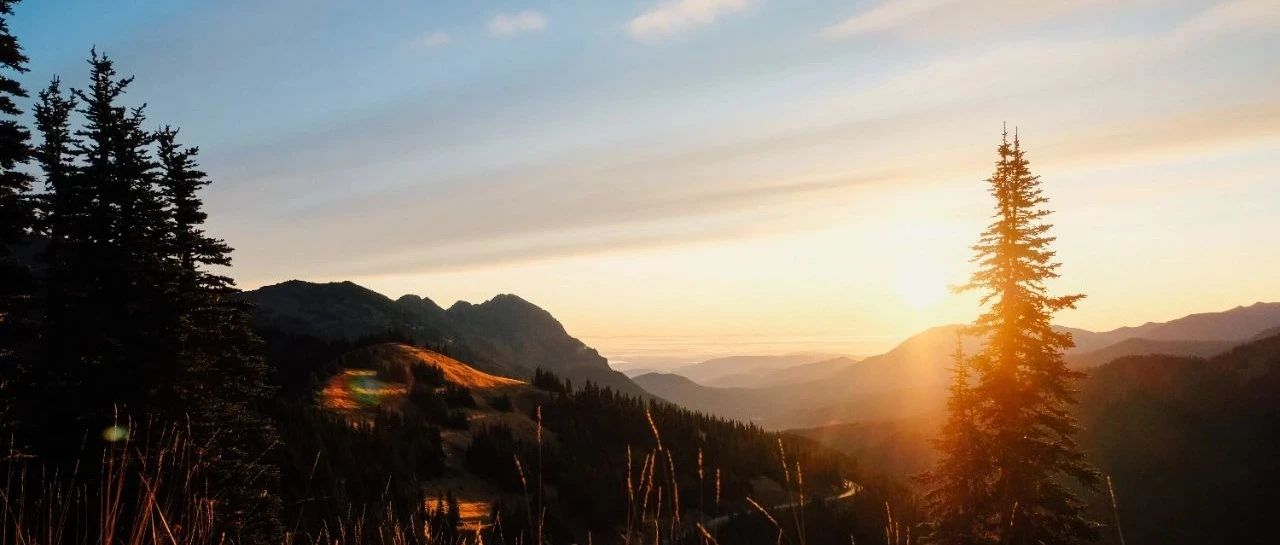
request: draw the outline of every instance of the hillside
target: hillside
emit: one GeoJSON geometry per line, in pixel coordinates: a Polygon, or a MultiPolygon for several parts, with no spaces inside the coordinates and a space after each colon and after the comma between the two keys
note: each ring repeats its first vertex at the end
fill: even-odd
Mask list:
{"type": "Polygon", "coordinates": [[[336,359],[336,372],[327,380],[317,398],[318,405],[327,412],[341,417],[352,424],[373,426],[386,425],[384,414],[391,413],[409,419],[420,418],[437,429],[441,472],[418,482],[427,498],[455,497],[461,510],[461,522],[466,529],[483,527],[496,504],[517,502],[518,497],[475,475],[468,469],[466,455],[475,429],[480,426],[502,426],[528,442],[535,438],[537,425],[528,415],[535,407],[548,401],[550,395],[522,381],[485,373],[448,356],[426,349],[398,343],[381,343],[346,352],[336,359]],[[443,396],[430,402],[440,404],[436,410],[416,396],[423,396],[420,383],[425,379],[433,389],[445,388],[443,396]]]}
{"type": "Polygon", "coordinates": [[[1067,355],[1067,363],[1078,368],[1092,368],[1126,356],[1158,354],[1178,356],[1209,357],[1225,352],[1237,344],[1237,341],[1213,340],[1185,340],[1165,341],[1140,338],[1129,338],[1099,349],[1087,352],[1075,351],[1067,355]]]}
{"type": "MultiPolygon", "coordinates": [[[[524,531],[527,509],[546,510],[548,533],[558,542],[582,542],[589,530],[597,543],[611,543],[635,507],[628,498],[628,482],[647,480],[668,490],[674,482],[685,502],[679,511],[690,520],[717,520],[715,530],[727,543],[773,543],[774,536],[751,531],[756,519],[745,500],[748,496],[765,505],[783,505],[793,501],[784,467],[803,467],[806,494],[842,499],[812,504],[805,515],[810,533],[870,538],[883,531],[884,502],[891,502],[900,517],[912,518],[911,503],[902,489],[837,452],[807,440],[765,432],[759,428],[700,415],[665,403],[646,401],[588,384],[568,389],[553,376],[541,375],[534,384],[486,373],[442,353],[399,343],[377,343],[341,351],[318,368],[324,370],[311,394],[282,402],[280,423],[287,446],[282,454],[287,505],[306,506],[288,511],[288,519],[301,528],[320,529],[350,510],[371,509],[383,516],[410,517],[422,499],[451,498],[464,528],[496,532],[492,518],[499,512],[507,537],[524,531]],[[545,493],[530,494],[538,482],[545,483],[545,493]]],[[[666,511],[680,504],[678,499],[663,496],[654,489],[646,493],[666,511]]]]}
{"type": "Polygon", "coordinates": [[[1259,333],[1253,336],[1250,340],[1255,341],[1264,339],[1275,336],[1280,335],[1280,325],[1270,328],[1259,333]]]}
{"type": "Polygon", "coordinates": [[[312,337],[324,341],[353,341],[378,337],[399,336],[420,344],[436,347],[487,372],[508,377],[529,378],[537,368],[546,369],[573,380],[589,380],[635,395],[646,394],[624,375],[609,368],[607,361],[594,350],[570,335],[550,313],[514,295],[502,294],[480,304],[458,302],[446,310],[427,298],[407,294],[396,300],[350,282],[320,284],[294,280],[243,293],[243,298],[255,307],[254,326],[268,335],[279,333],[312,337]]]}
{"type": "Polygon", "coordinates": [[[753,390],[742,388],[724,388],[703,386],[681,375],[669,373],[647,373],[632,378],[636,384],[663,399],[673,400],[678,405],[688,409],[744,422],[758,423],[765,415],[775,411],[770,400],[762,398],[753,398],[751,394],[753,390]]]}
{"type": "MultiPolygon", "coordinates": [[[[1126,535],[1131,542],[1184,544],[1207,543],[1256,543],[1271,532],[1271,517],[1280,501],[1280,423],[1280,339],[1279,335],[1248,343],[1211,358],[1152,355],[1123,357],[1093,369],[1081,386],[1077,411],[1084,430],[1079,439],[1098,468],[1114,478],[1126,535]],[[1199,524],[1177,524],[1186,520],[1197,520],[1199,524]]],[[[936,456],[929,443],[943,417],[941,410],[910,418],[835,425],[790,432],[826,443],[905,479],[928,468],[936,456]]],[[[1097,498],[1100,516],[1106,516],[1105,498],[1097,498]]]]}

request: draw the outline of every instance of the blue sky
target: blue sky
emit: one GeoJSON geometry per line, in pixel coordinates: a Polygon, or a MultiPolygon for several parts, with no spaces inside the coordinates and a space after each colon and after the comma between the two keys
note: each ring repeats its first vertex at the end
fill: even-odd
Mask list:
{"type": "Polygon", "coordinates": [[[55,74],[79,86],[89,46],[108,53],[137,78],[130,100],[147,103],[153,122],[180,125],[217,181],[207,194],[212,229],[238,248],[235,275],[246,288],[289,279],[352,279],[394,296],[410,291],[448,302],[514,291],[544,306],[617,359],[638,359],[621,339],[665,337],[825,339],[792,347],[872,351],[927,325],[970,319],[974,301],[939,291],[968,273],[967,252],[989,209],[981,180],[988,174],[1001,122],[1018,125],[1055,207],[1066,288],[1090,293],[1087,303],[1062,321],[1097,329],[1280,298],[1275,232],[1280,232],[1280,4],[1272,0],[1044,0],[881,0],[848,2],[737,0],[464,2],[299,0],[152,1],[27,0],[10,23],[32,59],[26,87],[36,90],[55,74]]]}

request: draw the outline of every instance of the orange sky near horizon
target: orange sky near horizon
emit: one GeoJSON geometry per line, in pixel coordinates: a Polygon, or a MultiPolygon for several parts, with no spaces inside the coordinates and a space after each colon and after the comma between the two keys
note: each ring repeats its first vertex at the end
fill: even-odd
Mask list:
{"type": "Polygon", "coordinates": [[[1055,290],[1088,294],[1078,309],[1060,314],[1059,324],[1102,330],[1280,299],[1280,69],[1280,3],[1275,0],[890,0],[789,2],[704,0],[634,3],[529,1],[518,12],[463,2],[277,2],[136,2],[126,7],[66,1],[20,3],[10,23],[32,61],[22,84],[37,90],[58,74],[71,87],[83,86],[83,55],[93,43],[116,59],[121,73],[137,75],[125,103],[147,105],[150,120],[181,125],[214,182],[205,192],[209,231],[236,248],[231,274],[246,290],[291,279],[356,282],[393,297],[412,292],[445,305],[512,292],[544,308],[617,363],[805,350],[874,354],[929,326],[970,321],[978,312],[974,295],[951,295],[943,288],[968,278],[970,249],[991,214],[986,187],[1003,123],[1016,127],[1051,204],[1063,277],[1055,290]]]}

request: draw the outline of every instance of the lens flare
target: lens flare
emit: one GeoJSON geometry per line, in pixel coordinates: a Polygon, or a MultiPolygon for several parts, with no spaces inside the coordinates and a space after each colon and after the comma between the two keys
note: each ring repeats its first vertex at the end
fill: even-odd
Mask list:
{"type": "Polygon", "coordinates": [[[117,442],[127,440],[129,437],[129,430],[123,426],[117,425],[113,425],[106,428],[102,433],[102,437],[105,441],[112,442],[117,442]]]}

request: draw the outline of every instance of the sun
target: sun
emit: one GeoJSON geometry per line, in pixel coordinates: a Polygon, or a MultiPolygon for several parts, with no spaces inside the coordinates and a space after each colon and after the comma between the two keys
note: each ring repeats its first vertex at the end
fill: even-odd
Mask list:
{"type": "Polygon", "coordinates": [[[939,303],[948,294],[947,281],[943,274],[936,268],[926,263],[912,262],[901,268],[897,278],[897,292],[903,303],[912,308],[919,310],[929,308],[939,303]]]}

